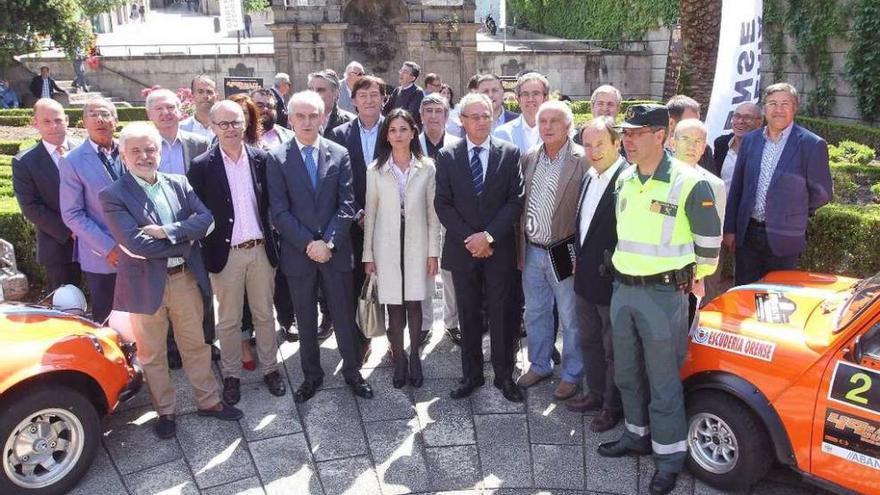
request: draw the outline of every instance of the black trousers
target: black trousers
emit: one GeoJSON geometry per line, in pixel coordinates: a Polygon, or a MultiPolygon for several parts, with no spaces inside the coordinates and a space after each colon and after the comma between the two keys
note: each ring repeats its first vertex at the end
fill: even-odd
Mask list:
{"type": "Polygon", "coordinates": [[[99,323],[103,323],[109,315],[112,309],[115,287],[116,273],[106,274],[88,272],[84,272],[87,283],[89,288],[91,303],[93,321],[99,323]]]}
{"type": "Polygon", "coordinates": [[[620,411],[622,407],[619,390],[614,382],[614,362],[613,335],[610,318],[610,305],[599,305],[589,301],[578,295],[576,299],[577,314],[580,327],[580,341],[583,358],[585,379],[589,394],[601,398],[605,409],[620,411]]]}
{"type": "Polygon", "coordinates": [[[512,316],[510,299],[514,280],[513,269],[506,270],[495,267],[486,267],[485,263],[480,263],[476,269],[465,271],[452,270],[459,313],[459,322],[462,335],[462,368],[464,378],[477,379],[483,375],[482,331],[483,325],[482,310],[485,298],[488,317],[491,346],[491,358],[496,380],[512,378],[514,363],[514,344],[519,335],[520,330],[512,316]]]}
{"type": "Polygon", "coordinates": [[[778,270],[790,270],[797,269],[800,261],[800,255],[776,256],[769,245],[765,226],[755,221],[750,221],[748,226],[743,244],[737,247],[735,254],[735,280],[736,286],[750,284],[765,276],[768,272],[778,270]]]}
{"type": "Polygon", "coordinates": [[[320,361],[320,350],[317,335],[318,328],[317,313],[317,296],[319,287],[323,290],[334,326],[337,345],[343,361],[342,374],[348,382],[360,376],[361,363],[358,348],[358,331],[355,324],[354,305],[350,295],[352,284],[352,271],[339,272],[320,265],[306,275],[288,276],[288,283],[297,319],[302,367],[306,381],[316,381],[322,379],[324,374],[320,361]]]}
{"type": "Polygon", "coordinates": [[[79,264],[76,262],[45,265],[47,280],[47,288],[48,292],[53,291],[62,285],[69,284],[79,286],[81,282],[81,272],[79,264]]]}

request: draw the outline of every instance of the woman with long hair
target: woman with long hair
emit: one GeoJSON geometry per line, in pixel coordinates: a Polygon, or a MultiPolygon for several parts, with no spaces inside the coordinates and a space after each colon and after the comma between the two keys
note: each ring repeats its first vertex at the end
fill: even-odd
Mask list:
{"type": "Polygon", "coordinates": [[[245,143],[254,146],[260,147],[260,139],[262,132],[262,127],[259,110],[255,103],[250,96],[244,93],[239,93],[229,97],[228,99],[240,105],[244,113],[247,122],[244,137],[245,143]]]}
{"type": "Polygon", "coordinates": [[[365,214],[365,234],[363,256],[365,273],[377,276],[379,302],[388,306],[389,321],[387,333],[395,363],[392,383],[395,388],[401,388],[408,382],[415,387],[421,387],[423,379],[419,350],[421,343],[422,300],[433,297],[426,289],[427,281],[437,274],[440,251],[440,224],[434,209],[435,169],[434,162],[423,154],[418,138],[419,131],[412,115],[405,109],[393,109],[380,127],[377,143],[379,150],[377,159],[368,166],[365,214]],[[404,350],[404,327],[409,327],[410,351],[409,357],[404,350]]]}

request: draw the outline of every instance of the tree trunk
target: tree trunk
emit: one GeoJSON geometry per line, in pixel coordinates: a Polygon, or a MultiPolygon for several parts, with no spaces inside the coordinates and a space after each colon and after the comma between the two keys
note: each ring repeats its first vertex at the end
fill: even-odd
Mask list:
{"type": "Polygon", "coordinates": [[[713,84],[720,30],[722,0],[680,0],[682,42],[684,52],[682,70],[679,75],[679,89],[681,93],[686,94],[699,102],[704,110],[708,107],[713,84]]]}

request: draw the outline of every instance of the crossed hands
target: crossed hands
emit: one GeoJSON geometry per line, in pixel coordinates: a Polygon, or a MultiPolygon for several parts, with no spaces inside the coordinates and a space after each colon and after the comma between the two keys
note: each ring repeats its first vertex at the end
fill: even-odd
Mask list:
{"type": "Polygon", "coordinates": [[[494,252],[494,251],[486,236],[486,232],[479,232],[471,235],[465,239],[465,246],[474,258],[489,258],[494,252]]]}
{"type": "Polygon", "coordinates": [[[332,253],[330,249],[323,240],[316,240],[311,242],[307,245],[306,252],[307,256],[313,261],[320,263],[326,263],[332,258],[332,253]]]}

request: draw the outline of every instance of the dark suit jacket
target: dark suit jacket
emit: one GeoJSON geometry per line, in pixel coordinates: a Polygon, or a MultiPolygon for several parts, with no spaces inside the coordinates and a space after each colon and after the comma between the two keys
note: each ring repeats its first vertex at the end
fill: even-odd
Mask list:
{"type": "MultiPolygon", "coordinates": [[[[800,254],[806,246],[806,231],[809,216],[818,208],[830,202],[832,195],[832,180],[829,166],[827,144],[823,139],[794,123],[792,129],[774,172],[766,196],[766,223],[768,242],[775,256],[788,256],[800,254]]],[[[736,246],[741,246],[744,241],[749,219],[754,208],[765,140],[763,127],[747,134],[741,144],[728,196],[724,225],[724,233],[736,233],[736,246]]]]}
{"type": "Polygon", "coordinates": [[[409,111],[415,119],[418,125],[421,126],[420,113],[419,111],[421,102],[424,97],[424,90],[418,86],[414,84],[402,91],[400,87],[395,88],[392,92],[382,111],[383,115],[387,115],[392,110],[396,108],[403,108],[409,111]]]}
{"type": "Polygon", "coordinates": [[[337,105],[331,112],[328,117],[327,123],[324,125],[323,135],[328,136],[331,130],[341,125],[356,119],[356,115],[353,114],[342,109],[337,105]]]}
{"type": "MultiPolygon", "coordinates": [[[[378,140],[374,150],[374,157],[364,157],[361,143],[359,119],[356,118],[331,130],[327,137],[332,141],[346,148],[349,154],[353,179],[354,199],[354,211],[358,212],[364,208],[366,193],[366,173],[367,165],[375,159],[379,149],[378,140]]],[[[381,127],[384,117],[380,118],[376,125],[381,127]]]]}
{"type": "Polygon", "coordinates": [[[289,128],[288,114],[286,105],[282,96],[278,90],[274,86],[270,88],[276,100],[276,124],[286,128],[289,128]]]}
{"type": "Polygon", "coordinates": [[[591,185],[591,178],[589,174],[584,175],[575,221],[577,230],[576,237],[577,244],[574,286],[575,292],[586,300],[598,305],[610,306],[613,276],[602,269],[605,251],[613,252],[617,243],[615,200],[615,184],[622,170],[630,165],[624,161],[613,175],[599,202],[590,222],[583,244],[580,240],[583,233],[581,229],[581,209],[586,192],[591,185]]]}
{"type": "Polygon", "coordinates": [[[198,197],[184,176],[173,174],[160,174],[159,179],[173,211],[174,223],[163,224],[156,211],[155,206],[131,174],[125,174],[120,179],[101,191],[99,197],[108,226],[114,238],[124,249],[119,259],[114,296],[114,309],[133,313],[146,314],[156,313],[161,304],[167,279],[167,261],[169,257],[184,257],[188,267],[194,274],[204,295],[210,294],[210,286],[201,256],[199,240],[203,238],[214,222],[211,213],[198,197]],[[139,228],[150,224],[163,225],[168,235],[168,239],[157,239],[145,235],[139,228]],[[137,257],[128,256],[127,251],[137,257]]]}
{"type": "Polygon", "coordinates": [[[715,168],[715,174],[720,177],[720,175],[724,161],[729,150],[730,143],[733,137],[733,133],[732,133],[722,135],[716,138],[713,144],[713,161],[715,168]]]}
{"type": "MultiPolygon", "coordinates": [[[[38,99],[42,96],[42,77],[38,75],[33,77],[29,85],[29,88],[33,96],[38,99]]],[[[57,84],[53,78],[49,77],[48,79],[49,83],[50,98],[54,98],[55,94],[64,92],[57,84]]]]}
{"type": "Polygon", "coordinates": [[[520,116],[520,114],[506,109],[503,111],[504,119],[504,123],[510,122],[510,121],[514,120],[520,116]]]}
{"type": "MultiPolygon", "coordinates": [[[[36,226],[37,261],[44,265],[64,264],[74,261],[73,253],[74,245],[70,230],[64,223],[61,216],[59,202],[59,194],[60,176],[59,171],[42,142],[38,140],[37,144],[21,152],[12,159],[12,171],[13,189],[23,215],[36,226]]],[[[70,150],[82,143],[68,138],[70,150]]]]}
{"type": "Polygon", "coordinates": [[[351,164],[346,148],[320,137],[318,149],[318,189],[313,188],[296,139],[271,149],[267,165],[267,178],[272,222],[281,237],[280,264],[282,272],[287,276],[303,276],[317,269],[319,264],[311,260],[306,254],[306,248],[311,241],[321,239],[334,244],[334,252],[329,262],[323,265],[332,270],[349,271],[353,268],[351,241],[349,230],[354,213],[351,164]]]}
{"type": "MultiPolygon", "coordinates": [[[[228,259],[230,249],[235,217],[231,194],[219,145],[212,147],[193,160],[187,175],[196,193],[212,213],[216,222],[215,229],[203,240],[205,263],[209,272],[218,273],[223,270],[228,259]]],[[[263,245],[270,262],[274,267],[277,263],[277,254],[275,244],[272,240],[272,226],[270,222],[268,192],[266,185],[266,165],[267,155],[265,151],[245,144],[245,148],[250,166],[253,185],[260,217],[260,224],[265,241],[263,245]]]]}
{"type": "Polygon", "coordinates": [[[515,268],[516,258],[516,248],[514,226],[521,214],[524,200],[523,177],[519,164],[520,152],[514,145],[490,136],[488,165],[484,179],[483,195],[477,196],[470,167],[466,138],[451,147],[444,148],[438,153],[436,179],[435,209],[442,224],[447,229],[442,252],[442,266],[448,270],[473,270],[480,260],[473,257],[464,245],[464,240],[474,233],[486,231],[494,238],[494,254],[484,260],[488,265],[511,270],[515,268]]]}

